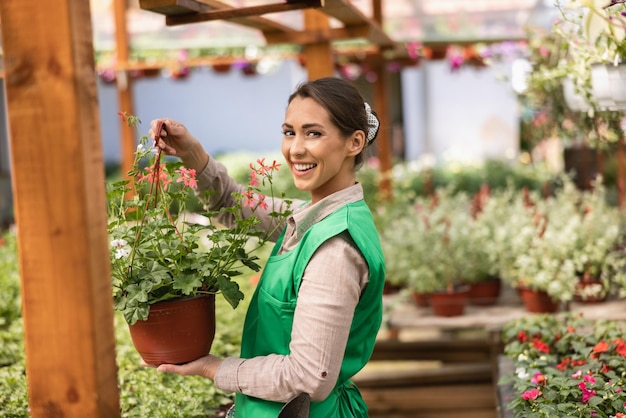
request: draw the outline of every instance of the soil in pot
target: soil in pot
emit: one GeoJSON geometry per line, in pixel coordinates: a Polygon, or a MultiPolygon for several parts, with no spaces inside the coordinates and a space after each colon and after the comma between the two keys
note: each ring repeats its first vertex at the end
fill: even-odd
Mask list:
{"type": "Polygon", "coordinates": [[[207,295],[155,303],[150,308],[150,313],[146,321],[138,321],[133,325],[129,325],[130,334],[135,348],[147,364],[155,366],[162,364],[183,364],[199,358],[209,353],[215,334],[215,295],[207,295]]]}

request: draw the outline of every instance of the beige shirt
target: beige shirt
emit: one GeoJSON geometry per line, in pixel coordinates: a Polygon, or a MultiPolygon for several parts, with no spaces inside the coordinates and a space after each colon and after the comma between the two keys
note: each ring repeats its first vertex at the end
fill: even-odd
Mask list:
{"type": "MultiPolygon", "coordinates": [[[[321,246],[310,260],[302,279],[294,316],[289,355],[271,355],[249,359],[225,358],[215,374],[215,385],[226,392],[237,392],[272,401],[285,402],[301,393],[309,393],[314,401],[324,400],[335,386],[342,361],[355,308],[368,279],[368,267],[363,257],[346,235],[339,235],[330,239],[321,246]]],[[[286,234],[280,252],[285,252],[295,248],[307,229],[345,204],[363,199],[363,190],[359,183],[333,194],[312,205],[294,201],[294,213],[288,218],[286,234]]],[[[244,189],[228,176],[223,165],[211,159],[208,165],[198,176],[199,190],[217,190],[211,198],[210,207],[214,209],[234,203],[231,193],[244,189]]],[[[275,198],[267,212],[256,212],[264,229],[275,229],[274,219],[268,216],[273,207],[284,208],[285,202],[275,198]]],[[[274,242],[283,230],[279,227],[272,235],[274,242]]],[[[228,218],[221,221],[228,224],[228,218]]]]}

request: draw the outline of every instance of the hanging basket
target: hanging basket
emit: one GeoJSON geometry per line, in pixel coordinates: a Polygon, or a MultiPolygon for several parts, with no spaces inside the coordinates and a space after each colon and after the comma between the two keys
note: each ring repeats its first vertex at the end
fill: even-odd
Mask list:
{"type": "Polygon", "coordinates": [[[626,64],[613,65],[612,64],[595,63],[591,65],[591,75],[592,93],[600,108],[606,110],[626,110],[626,64]]]}

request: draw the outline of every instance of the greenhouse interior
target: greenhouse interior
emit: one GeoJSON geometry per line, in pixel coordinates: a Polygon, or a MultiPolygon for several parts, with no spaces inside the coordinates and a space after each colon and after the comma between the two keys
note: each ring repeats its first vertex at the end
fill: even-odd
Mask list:
{"type": "Polygon", "coordinates": [[[546,418],[561,417],[626,418],[626,0],[198,0],[1,1],[0,134],[0,417],[67,418],[297,418],[546,418]]]}

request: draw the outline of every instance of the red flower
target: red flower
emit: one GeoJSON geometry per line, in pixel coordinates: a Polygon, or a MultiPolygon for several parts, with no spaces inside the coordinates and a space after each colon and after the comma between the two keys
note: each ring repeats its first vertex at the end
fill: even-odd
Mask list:
{"type": "Polygon", "coordinates": [[[544,353],[549,353],[550,351],[549,346],[544,342],[540,340],[534,340],[532,344],[533,347],[540,351],[544,353]]]}
{"type": "Polygon", "coordinates": [[[527,333],[523,330],[520,330],[517,336],[517,338],[521,343],[525,343],[528,341],[528,337],[527,333]]]}
{"type": "Polygon", "coordinates": [[[620,338],[617,339],[612,342],[617,345],[616,346],[615,351],[620,355],[624,357],[626,357],[626,342],[625,342],[620,338]]]}
{"type": "Polygon", "coordinates": [[[592,352],[591,357],[595,358],[599,357],[599,354],[602,353],[607,352],[609,348],[609,343],[608,343],[604,341],[601,341],[596,344],[592,350],[592,352]]]}
{"type": "Polygon", "coordinates": [[[569,358],[564,358],[560,363],[556,365],[556,368],[561,371],[562,371],[566,370],[571,363],[571,359],[569,358]]]}

